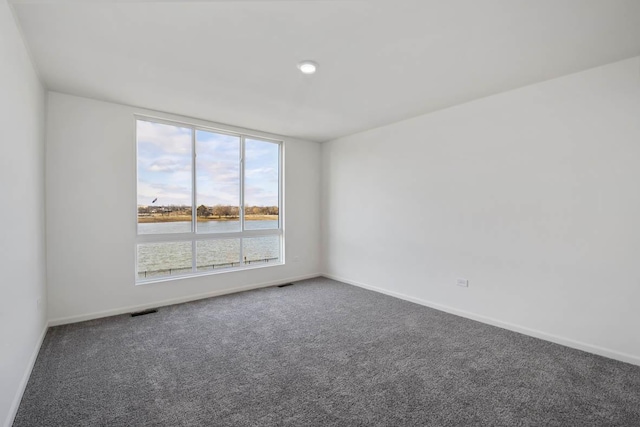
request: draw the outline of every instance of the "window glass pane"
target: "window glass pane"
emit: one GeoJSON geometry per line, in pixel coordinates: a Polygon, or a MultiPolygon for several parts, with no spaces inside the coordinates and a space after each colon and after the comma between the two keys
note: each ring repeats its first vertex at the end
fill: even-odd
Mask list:
{"type": "Polygon", "coordinates": [[[200,130],[196,130],[196,158],[197,224],[197,231],[201,233],[224,232],[240,231],[239,213],[240,199],[240,137],[200,130]]]}
{"type": "Polygon", "coordinates": [[[137,265],[138,279],[177,275],[188,273],[192,272],[192,245],[190,241],[188,242],[172,242],[141,244],[137,245],[137,265]]]}
{"type": "Polygon", "coordinates": [[[277,235],[272,236],[267,236],[247,238],[243,238],[242,242],[243,246],[244,262],[245,265],[250,265],[262,263],[278,263],[280,260],[280,246],[281,238],[277,235]]]}
{"type": "Polygon", "coordinates": [[[137,195],[138,217],[138,234],[178,233],[191,232],[192,214],[192,130],[188,128],[137,120],[137,162],[138,172],[137,195]]]}
{"type": "Polygon", "coordinates": [[[279,144],[270,142],[251,139],[245,139],[245,229],[249,230],[262,229],[279,229],[279,144]]]}
{"type": "Polygon", "coordinates": [[[197,271],[210,271],[220,269],[240,266],[240,239],[221,239],[219,240],[213,240],[197,241],[197,245],[196,249],[197,253],[197,271]]]}

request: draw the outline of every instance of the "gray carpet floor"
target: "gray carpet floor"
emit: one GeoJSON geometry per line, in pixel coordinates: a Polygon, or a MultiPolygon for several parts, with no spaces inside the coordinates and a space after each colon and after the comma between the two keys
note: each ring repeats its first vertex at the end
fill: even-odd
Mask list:
{"type": "Polygon", "coordinates": [[[317,278],[281,288],[268,288],[160,308],[158,313],[135,317],[125,315],[51,328],[47,333],[13,426],[487,426],[640,426],[640,368],[550,343],[323,278],[317,278]]]}

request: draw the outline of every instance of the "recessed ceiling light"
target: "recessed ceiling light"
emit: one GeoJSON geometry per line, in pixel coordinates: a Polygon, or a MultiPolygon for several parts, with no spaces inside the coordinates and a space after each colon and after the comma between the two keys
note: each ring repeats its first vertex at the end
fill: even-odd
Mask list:
{"type": "Polygon", "coordinates": [[[299,70],[304,74],[314,74],[318,68],[318,64],[313,61],[307,60],[303,61],[302,61],[297,65],[299,70]]]}

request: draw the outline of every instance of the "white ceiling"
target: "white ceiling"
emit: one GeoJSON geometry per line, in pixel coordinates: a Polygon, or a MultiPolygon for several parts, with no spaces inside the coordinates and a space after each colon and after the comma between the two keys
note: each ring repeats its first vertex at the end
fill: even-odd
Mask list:
{"type": "Polygon", "coordinates": [[[242,1],[176,1],[14,0],[13,5],[36,65],[48,89],[194,117],[268,132],[318,141],[328,140],[490,95],[640,54],[640,0],[496,0],[242,1]],[[321,64],[315,76],[302,76],[296,68],[297,61],[310,58],[321,64]]]}

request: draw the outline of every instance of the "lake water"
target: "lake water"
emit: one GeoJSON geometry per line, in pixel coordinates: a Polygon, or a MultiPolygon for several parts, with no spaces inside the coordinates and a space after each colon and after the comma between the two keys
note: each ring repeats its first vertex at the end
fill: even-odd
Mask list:
{"type": "MultiPolygon", "coordinates": [[[[198,272],[234,267],[238,267],[241,262],[241,244],[245,264],[266,263],[278,263],[280,256],[280,235],[243,238],[234,238],[215,240],[197,240],[196,245],[196,263],[198,272]]],[[[192,245],[190,241],[184,242],[150,243],[137,245],[137,264],[138,278],[142,279],[146,278],[184,274],[192,271],[192,245]]],[[[190,232],[191,222],[167,222],[165,223],[144,223],[138,224],[140,234],[178,233],[190,232]]],[[[197,223],[199,233],[233,232],[240,231],[239,221],[209,221],[197,223]]],[[[246,229],[278,229],[278,221],[256,221],[246,221],[246,229]]]]}
{"type": "MultiPolygon", "coordinates": [[[[138,229],[140,234],[153,234],[176,233],[187,233],[191,232],[191,222],[159,222],[157,223],[138,223],[138,229]]],[[[240,221],[204,221],[202,222],[197,222],[197,231],[200,233],[233,232],[240,231],[240,221]]],[[[245,230],[271,229],[278,229],[278,220],[250,220],[245,222],[245,230]]]]}

